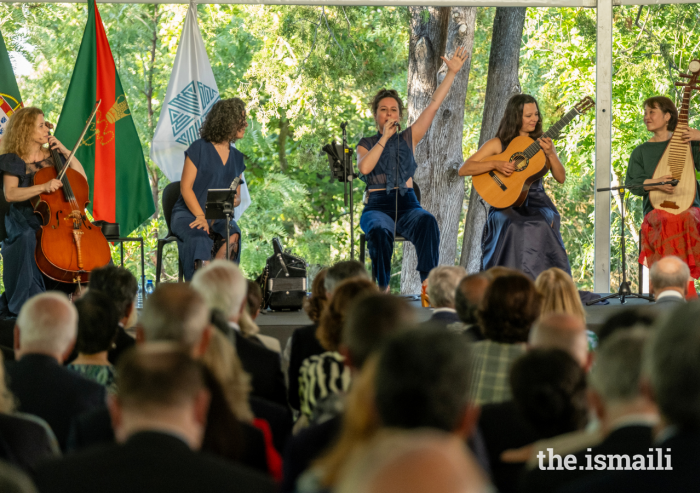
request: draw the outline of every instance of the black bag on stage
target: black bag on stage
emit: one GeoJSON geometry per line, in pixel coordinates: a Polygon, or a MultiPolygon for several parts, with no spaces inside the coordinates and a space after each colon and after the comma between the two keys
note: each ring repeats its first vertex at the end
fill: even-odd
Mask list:
{"type": "Polygon", "coordinates": [[[258,278],[263,294],[263,304],[262,309],[269,308],[274,311],[283,310],[300,310],[307,293],[307,278],[306,263],[304,259],[283,251],[279,238],[273,238],[274,255],[268,258],[262,275],[258,278]]]}

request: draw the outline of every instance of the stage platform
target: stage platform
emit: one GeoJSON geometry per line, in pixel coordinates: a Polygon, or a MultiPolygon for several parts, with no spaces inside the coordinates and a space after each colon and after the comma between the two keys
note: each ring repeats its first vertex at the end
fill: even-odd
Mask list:
{"type": "MultiPolygon", "coordinates": [[[[270,311],[262,312],[256,321],[260,328],[262,334],[268,335],[277,338],[284,349],[288,339],[296,328],[312,324],[304,310],[288,312],[274,312],[270,311]]],[[[619,304],[619,300],[610,299],[607,305],[583,306],[586,312],[588,329],[596,332],[607,318],[618,311],[629,307],[644,306],[654,307],[655,303],[637,299],[628,299],[624,305],[619,304]]],[[[411,297],[411,304],[416,308],[420,321],[428,320],[432,313],[431,309],[421,307],[418,297],[411,297]]]]}

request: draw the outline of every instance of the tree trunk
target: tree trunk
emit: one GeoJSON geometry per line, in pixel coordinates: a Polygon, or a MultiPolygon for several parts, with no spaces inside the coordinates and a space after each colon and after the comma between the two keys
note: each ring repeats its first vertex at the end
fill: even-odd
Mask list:
{"type": "MultiPolygon", "coordinates": [[[[526,11],[526,7],[498,7],[494,19],[483,116],[479,142],[479,148],[488,140],[494,137],[509,98],[521,91],[518,79],[519,56],[526,11]]],[[[470,274],[481,270],[482,258],[481,241],[489,207],[478,194],[472,184],[465,226],[460,263],[470,274]]]]}
{"type": "MultiPolygon", "coordinates": [[[[436,217],[440,231],[440,264],[453,265],[455,260],[459,222],[464,194],[464,179],[456,173],[463,162],[462,146],[464,111],[469,75],[470,63],[466,63],[457,75],[430,128],[415,150],[415,157],[418,164],[415,180],[422,192],[421,205],[436,217]]],[[[440,57],[444,55],[450,57],[458,47],[465,46],[470,56],[472,51],[476,14],[476,7],[434,8],[411,7],[411,30],[408,83],[408,110],[409,124],[413,123],[430,102],[434,92],[446,75],[446,67],[440,57]]],[[[416,270],[417,258],[413,245],[407,242],[404,246],[401,286],[402,293],[416,293],[420,291],[420,278],[416,270]]]]}

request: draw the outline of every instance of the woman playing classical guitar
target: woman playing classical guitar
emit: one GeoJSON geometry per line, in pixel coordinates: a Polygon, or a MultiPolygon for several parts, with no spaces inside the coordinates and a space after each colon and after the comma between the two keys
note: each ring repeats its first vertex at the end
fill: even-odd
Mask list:
{"type": "MultiPolygon", "coordinates": [[[[653,263],[667,255],[675,255],[684,260],[690,268],[691,276],[696,279],[700,277],[700,202],[697,192],[692,206],[679,214],[671,214],[661,209],[654,209],[649,198],[649,191],[656,190],[669,195],[675,190],[671,184],[630,190],[634,194],[643,197],[644,220],[642,226],[640,257],[639,262],[651,267],[653,263]]],[[[678,123],[679,115],[674,103],[668,97],[656,96],[647,99],[644,103],[644,122],[648,131],[653,133],[653,137],[633,150],[630,157],[625,182],[627,186],[671,180],[671,175],[653,178],[658,163],[664,153],[678,123]]],[[[695,168],[700,171],[700,131],[687,127],[681,136],[684,143],[691,143],[691,151],[695,168]]],[[[696,181],[695,185],[696,191],[698,186],[696,181]]]]}
{"type": "MultiPolygon", "coordinates": [[[[543,271],[552,267],[557,267],[570,274],[570,266],[560,231],[560,216],[555,206],[545,192],[540,179],[531,185],[526,202],[521,206],[502,209],[490,208],[482,239],[482,268],[487,269],[494,266],[504,266],[521,270],[534,279],[543,271]]],[[[496,169],[508,177],[516,170],[511,162],[487,160],[490,156],[501,154],[516,136],[525,136],[538,140],[553,176],[560,183],[564,183],[566,176],[564,167],[558,157],[551,139],[542,137],[542,120],[536,99],[530,95],[514,95],[509,101],[495,137],[486,142],[474,155],[467,159],[459,171],[460,176],[474,176],[496,169]]]]}
{"type": "MultiPolygon", "coordinates": [[[[12,205],[4,219],[7,233],[7,237],[2,243],[4,293],[0,302],[0,311],[6,314],[18,314],[23,303],[32,296],[46,290],[44,279],[35,262],[36,232],[41,227],[41,220],[34,210],[30,200],[42,193],[52,193],[62,187],[61,181],[54,179],[41,185],[33,185],[33,176],[39,169],[56,165],[46,144],[59,151],[65,161],[71,152],[54,137],[49,135],[49,128],[46,123],[41,108],[27,107],[19,110],[12,115],[0,144],[0,168],[5,199],[12,205]]],[[[84,168],[74,156],[69,166],[85,176],[84,168]]]]}

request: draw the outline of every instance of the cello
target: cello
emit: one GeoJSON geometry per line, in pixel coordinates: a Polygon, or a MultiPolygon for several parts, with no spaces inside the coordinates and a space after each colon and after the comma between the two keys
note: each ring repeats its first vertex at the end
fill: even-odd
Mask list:
{"type": "MultiPolygon", "coordinates": [[[[37,232],[37,240],[35,252],[35,260],[40,271],[53,280],[68,283],[87,283],[91,271],[108,264],[111,259],[111,252],[107,241],[100,228],[90,222],[84,212],[89,201],[89,186],[86,179],[83,175],[69,167],[70,161],[78,145],[65,163],[61,160],[60,153],[49,145],[49,149],[55,164],[37,171],[33,179],[35,185],[40,185],[55,179],[62,181],[62,188],[51,193],[41,193],[34,204],[35,211],[42,217],[42,225],[37,232]]],[[[47,123],[52,130],[53,125],[47,123]]],[[[82,141],[82,135],[78,142],[82,141]]]]}

